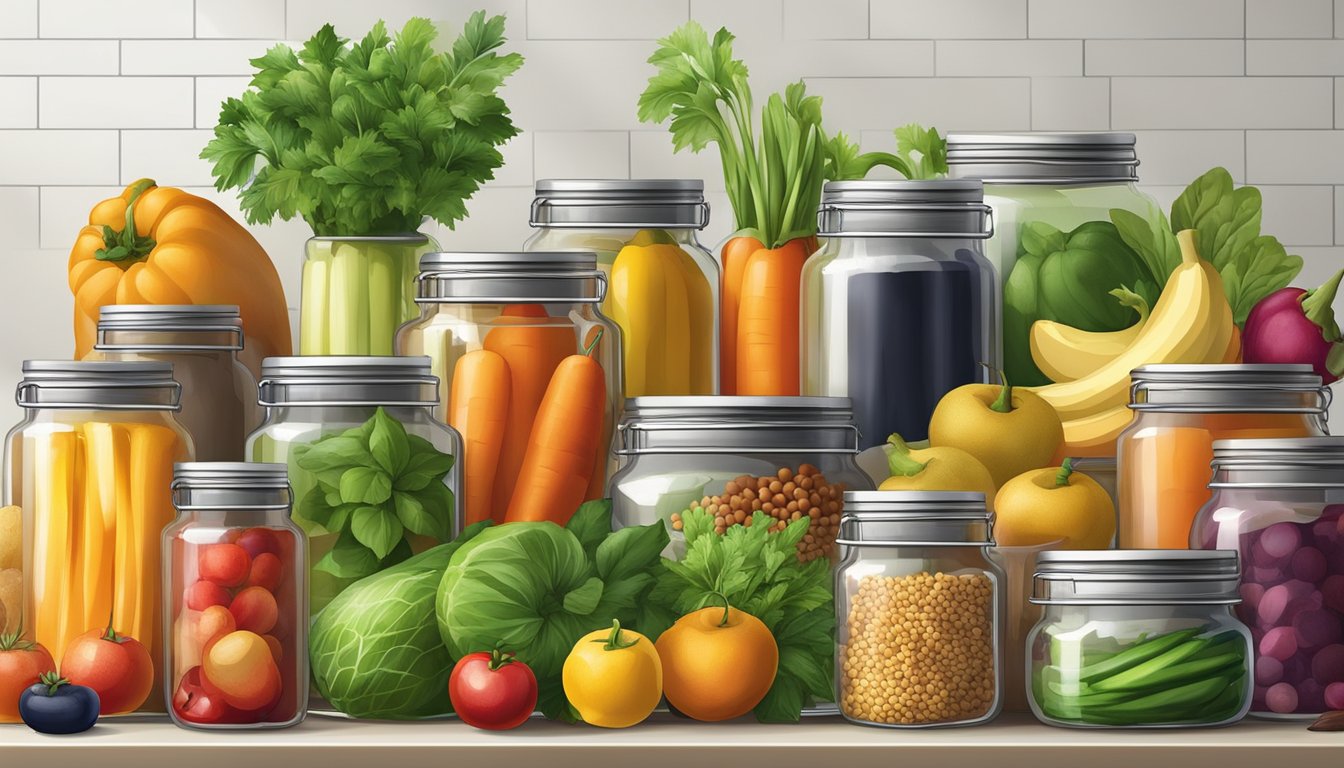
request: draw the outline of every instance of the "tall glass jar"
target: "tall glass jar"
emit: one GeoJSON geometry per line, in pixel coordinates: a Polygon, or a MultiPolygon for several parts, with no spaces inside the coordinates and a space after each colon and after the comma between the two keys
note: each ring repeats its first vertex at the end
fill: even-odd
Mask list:
{"type": "Polygon", "coordinates": [[[1255,651],[1255,686],[1252,713],[1258,716],[1287,718],[1314,717],[1325,711],[1344,709],[1344,437],[1222,440],[1214,443],[1212,497],[1199,514],[1190,538],[1192,547],[1239,550],[1245,564],[1241,578],[1239,616],[1251,629],[1255,651]]]}
{"type": "Polygon", "coordinates": [[[622,396],[620,331],[599,309],[607,283],[592,252],[491,252],[487,253],[430,253],[422,258],[418,294],[420,317],[399,329],[397,354],[429,356],[433,374],[441,379],[438,416],[461,433],[466,441],[466,495],[463,503],[466,525],[488,519],[503,522],[514,500],[514,488],[522,474],[534,426],[558,413],[572,425],[578,444],[591,451],[592,461],[574,461],[566,485],[572,498],[549,501],[576,508],[580,501],[604,497],[613,433],[622,396]],[[577,354],[595,359],[602,369],[602,391],[564,392],[558,373],[563,361],[577,354]]]}
{"type": "Polygon", "coordinates": [[[293,519],[309,538],[309,610],[313,616],[353,582],[401,562],[417,552],[450,540],[460,528],[462,438],[452,429],[434,419],[432,409],[438,402],[439,384],[426,357],[313,356],[268,358],[264,361],[259,401],[267,410],[266,422],[248,438],[249,461],[286,463],[294,500],[293,519]],[[381,526],[356,525],[357,516],[377,514],[381,526]],[[342,482],[351,473],[364,480],[342,482]],[[418,479],[406,476],[419,467],[418,479]],[[382,533],[366,533],[374,527],[382,533]]]}
{"type": "Polygon", "coordinates": [[[407,235],[355,237],[314,237],[307,240],[302,274],[299,333],[300,355],[391,355],[393,348],[393,338],[398,326],[416,316],[415,291],[418,260],[422,254],[438,249],[437,243],[426,235],[413,233],[407,235]]]}
{"type": "MultiPolygon", "coordinates": [[[[0,591],[11,632],[21,625],[26,635],[45,647],[59,666],[69,645],[81,634],[112,628],[143,643],[155,665],[155,691],[161,690],[163,630],[160,531],[173,520],[170,487],[174,462],[192,460],[192,440],[174,416],[179,407],[180,387],[172,377],[172,366],[165,362],[49,361],[26,360],[16,396],[25,418],[9,432],[5,445],[4,504],[19,507],[21,520],[16,527],[12,516],[0,530],[0,552],[4,552],[0,591]]],[[[152,694],[138,709],[162,712],[162,698],[152,694]]]]}
{"type": "Polygon", "coordinates": [[[189,462],[175,465],[172,491],[178,519],[163,531],[165,615],[173,621],[165,637],[167,678],[164,690],[172,720],[179,726],[204,729],[281,728],[300,723],[306,712],[308,688],[308,650],[307,573],[304,535],[290,519],[291,493],[285,464],[226,462],[189,462]]]}
{"type": "Polygon", "coordinates": [[[1226,439],[1318,436],[1328,434],[1325,419],[1331,393],[1308,365],[1146,365],[1132,371],[1131,404],[1135,419],[1117,440],[1118,506],[1117,540],[1119,548],[1187,548],[1195,515],[1208,499],[1214,441],[1226,439]]]}
{"type": "Polygon", "coordinates": [[[177,418],[192,436],[196,457],[199,461],[242,461],[245,436],[261,422],[261,413],[256,402],[256,382],[250,371],[237,358],[245,343],[238,306],[219,305],[109,305],[101,308],[95,346],[85,360],[160,360],[173,364],[173,376],[182,386],[181,410],[177,418]]]}
{"type": "Polygon", "coordinates": [[[1032,602],[1045,606],[1043,616],[1028,638],[1029,698],[1033,714],[1046,724],[1071,727],[1157,728],[1227,725],[1244,717],[1251,702],[1250,632],[1232,613],[1237,602],[1238,560],[1236,551],[1107,550],[1045,552],[1038,555],[1032,602]]]}
{"type": "Polygon", "coordinates": [[[682,515],[696,506],[716,514],[716,530],[723,534],[733,525],[743,525],[755,511],[763,511],[783,525],[806,516],[813,518],[808,536],[799,545],[800,560],[837,556],[835,541],[844,509],[844,491],[873,489],[872,481],[856,465],[857,435],[848,398],[718,397],[648,397],[627,399],[618,437],[619,471],[613,476],[609,489],[617,525],[646,525],[660,519],[670,527],[672,555],[683,555],[685,542],[679,533],[682,515]]]}
{"type": "Polygon", "coordinates": [[[891,432],[913,441],[926,440],[929,417],[943,394],[963,384],[988,381],[988,372],[980,363],[997,364],[999,281],[981,251],[981,242],[993,232],[988,207],[984,205],[979,181],[844,181],[825,184],[818,219],[824,245],[803,265],[803,394],[850,397],[864,450],[885,444],[891,432]]]}
{"type": "MultiPolygon", "coordinates": [[[[1126,210],[1147,220],[1161,213],[1155,201],[1136,187],[1138,162],[1134,134],[1102,132],[1066,133],[984,134],[954,133],[947,136],[947,160],[951,177],[984,180],[984,201],[994,209],[995,233],[985,244],[985,253],[1005,284],[1002,322],[1004,367],[1015,385],[1043,385],[1050,381],[1033,363],[1029,342],[1030,326],[1035,319],[1074,319],[1042,316],[1041,298],[1069,301],[1078,286],[1059,280],[1056,293],[1036,278],[1043,260],[1052,255],[1034,250],[1033,245],[1047,240],[1022,236],[1025,229],[1036,233],[1057,231],[1068,236],[1089,222],[1104,222],[1110,228],[1111,209],[1126,210]]],[[[1104,295],[1095,298],[1107,311],[1089,331],[1119,330],[1133,324],[1139,316],[1104,295]]],[[[1114,286],[1124,284],[1134,287],[1134,275],[1116,270],[1114,286]]],[[[1102,269],[1120,270],[1113,252],[1107,254],[1102,269]]]]}
{"type": "Polygon", "coordinates": [[[983,493],[952,492],[878,491],[845,493],[846,511],[839,528],[843,557],[836,570],[837,643],[836,666],[837,702],[845,719],[861,724],[894,727],[971,725],[989,722],[999,713],[1002,698],[1001,637],[1002,574],[984,555],[991,543],[990,520],[983,493]]]}
{"type": "Polygon", "coordinates": [[[718,392],[718,329],[719,269],[712,255],[698,242],[697,235],[708,224],[709,210],[703,196],[703,180],[685,179],[595,180],[538,180],[530,223],[537,231],[524,246],[525,251],[581,251],[597,253],[597,266],[606,274],[609,283],[601,310],[621,328],[625,391],[627,397],[650,395],[710,395],[718,392]]]}

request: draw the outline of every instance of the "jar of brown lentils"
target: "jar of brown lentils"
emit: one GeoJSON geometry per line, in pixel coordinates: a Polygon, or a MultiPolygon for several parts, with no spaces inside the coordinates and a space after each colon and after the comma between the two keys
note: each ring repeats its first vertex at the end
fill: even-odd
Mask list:
{"type": "Polygon", "coordinates": [[[845,493],[839,540],[843,557],[836,570],[837,641],[836,668],[837,703],[842,714],[851,722],[888,727],[924,727],[980,724],[993,719],[1000,711],[1002,696],[1001,633],[1002,575],[986,557],[986,548],[993,544],[983,493],[881,491],[845,493]]]}

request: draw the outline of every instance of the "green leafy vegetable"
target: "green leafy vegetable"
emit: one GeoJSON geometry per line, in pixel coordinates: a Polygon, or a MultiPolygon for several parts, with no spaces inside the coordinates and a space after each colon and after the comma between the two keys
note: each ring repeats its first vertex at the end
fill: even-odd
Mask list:
{"type": "Polygon", "coordinates": [[[437,54],[431,46],[438,32],[430,21],[415,17],[391,40],[380,20],[362,40],[351,46],[327,24],[297,51],[280,44],[251,62],[257,70],[246,93],[223,102],[215,135],[200,155],[212,162],[218,190],[239,188],[242,209],[253,224],[302,216],[319,236],[379,235],[414,232],[426,215],[450,227],[467,215],[464,203],[503,163],[497,147],[517,133],[505,104],[496,94],[501,83],[523,63],[520,55],[496,53],[503,44],[504,17],[473,13],[449,51],[437,54]]]}
{"type": "Polygon", "coordinates": [[[781,655],[774,685],[754,713],[763,722],[797,722],[805,705],[816,699],[827,700],[833,695],[832,681],[835,637],[835,622],[830,564],[825,558],[798,563],[797,545],[808,532],[808,519],[798,520],[776,533],[769,530],[771,519],[763,512],[754,513],[751,526],[732,526],[722,535],[715,533],[713,515],[698,506],[682,514],[687,550],[682,561],[663,560],[665,571],[650,595],[651,601],[678,616],[721,602],[723,594],[731,605],[759,618],[773,633],[781,655]]]}

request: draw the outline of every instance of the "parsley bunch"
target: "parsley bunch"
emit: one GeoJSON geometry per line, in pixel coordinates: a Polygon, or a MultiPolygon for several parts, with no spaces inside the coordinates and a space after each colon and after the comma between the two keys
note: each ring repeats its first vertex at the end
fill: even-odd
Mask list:
{"type": "Polygon", "coordinates": [[[518,133],[496,89],[523,63],[520,54],[495,52],[504,42],[504,16],[488,18],[482,10],[472,15],[448,52],[436,53],[431,46],[438,32],[428,19],[414,18],[391,40],[380,20],[362,40],[350,47],[328,23],[297,51],[280,44],[251,62],[257,70],[246,93],[224,101],[214,136],[200,156],[213,162],[217,190],[240,189],[241,206],[251,224],[302,216],[319,236],[365,236],[414,232],[426,216],[450,227],[467,215],[465,202],[503,163],[497,147],[518,133]]]}

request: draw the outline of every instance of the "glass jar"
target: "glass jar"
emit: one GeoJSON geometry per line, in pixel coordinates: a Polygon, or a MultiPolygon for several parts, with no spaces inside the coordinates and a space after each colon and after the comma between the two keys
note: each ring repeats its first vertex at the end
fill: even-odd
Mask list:
{"type": "Polygon", "coordinates": [[[817,220],[825,245],[803,265],[803,394],[850,397],[864,450],[885,444],[890,433],[900,433],[907,441],[925,440],[931,412],[945,393],[966,383],[989,381],[982,363],[997,364],[998,280],[981,250],[981,241],[992,233],[989,210],[983,203],[979,181],[850,181],[826,183],[817,220]]]}
{"type": "Polygon", "coordinates": [[[354,237],[314,237],[307,240],[302,275],[299,332],[300,355],[392,355],[394,334],[400,325],[416,316],[415,291],[418,260],[422,254],[439,249],[437,243],[426,235],[413,233],[407,235],[354,237]]]}
{"type": "Polygon", "coordinates": [[[172,491],[178,519],[163,531],[165,616],[172,616],[172,626],[165,637],[167,684],[164,689],[172,719],[178,726],[204,729],[281,728],[298,724],[306,713],[308,686],[308,626],[305,539],[290,518],[291,493],[285,464],[225,462],[194,462],[175,465],[172,491]]]}
{"type": "Polygon", "coordinates": [[[857,435],[848,398],[715,396],[711,397],[649,397],[628,399],[617,439],[620,468],[610,483],[614,519],[619,526],[646,525],[660,519],[670,527],[672,555],[681,558],[686,544],[679,531],[682,514],[697,506],[724,518],[717,531],[724,534],[730,526],[743,524],[754,511],[763,511],[785,524],[806,515],[814,518],[807,538],[799,544],[799,559],[836,558],[835,542],[847,490],[872,490],[874,484],[856,465],[857,435]]]}
{"type": "Polygon", "coordinates": [[[1002,575],[984,554],[991,541],[990,520],[983,494],[958,492],[881,491],[845,493],[846,511],[839,530],[844,557],[836,568],[837,643],[836,666],[837,702],[844,717],[855,723],[892,727],[972,725],[990,721],[999,713],[1002,697],[1001,636],[1002,575]]]}
{"type": "Polygon", "coordinates": [[[712,255],[698,242],[697,233],[708,225],[709,209],[704,200],[702,179],[597,180],[538,180],[530,224],[538,231],[524,244],[524,251],[583,251],[597,254],[597,265],[609,279],[601,310],[621,328],[625,396],[664,395],[710,395],[718,393],[718,332],[719,268],[712,255]]]}
{"type": "Polygon", "coordinates": [[[1028,638],[1030,675],[1029,699],[1034,715],[1046,724],[1073,727],[1153,728],[1226,725],[1244,717],[1251,703],[1251,653],[1249,629],[1232,614],[1237,602],[1238,562],[1236,551],[1107,550],[1103,551],[1050,551],[1038,555],[1032,602],[1043,606],[1043,616],[1028,638]]]}
{"type": "MultiPolygon", "coordinates": [[[[13,511],[0,532],[0,552],[5,553],[0,576],[0,591],[11,632],[21,626],[27,636],[44,646],[60,666],[67,648],[80,634],[112,628],[143,643],[155,665],[155,691],[162,690],[161,531],[173,518],[170,490],[173,463],[192,459],[192,440],[173,414],[179,409],[180,386],[172,377],[172,366],[167,362],[50,361],[25,360],[16,398],[25,418],[9,432],[5,446],[4,503],[19,507],[21,522],[15,527],[13,511]]],[[[162,699],[152,694],[139,710],[162,711],[162,699]]]]}
{"type": "Polygon", "coordinates": [[[614,428],[622,395],[619,330],[599,309],[607,282],[592,252],[494,252],[490,253],[430,253],[422,258],[418,294],[420,317],[402,327],[397,336],[397,354],[429,356],[432,373],[441,380],[438,416],[465,436],[468,446],[465,474],[468,479],[463,505],[466,525],[488,519],[503,522],[524,463],[531,434],[556,370],[567,357],[585,353],[597,361],[605,373],[600,406],[585,414],[560,400],[555,401],[592,449],[592,463],[578,462],[573,486],[584,498],[564,500],[566,504],[604,497],[614,428]]]}
{"type": "Polygon", "coordinates": [[[439,384],[426,357],[313,356],[268,358],[264,361],[259,402],[268,409],[266,420],[248,439],[249,461],[287,464],[294,502],[293,519],[309,538],[309,610],[313,616],[353,582],[403,561],[415,553],[452,539],[460,528],[461,438],[455,431],[434,419],[432,409],[438,402],[439,384]],[[374,436],[391,445],[401,444],[417,466],[432,467],[427,484],[398,482],[403,470],[388,472],[385,454],[372,446],[374,436]],[[355,469],[387,477],[395,492],[358,497],[342,487],[345,474],[355,469]],[[377,509],[388,535],[355,535],[354,520],[357,509],[377,509]]]}
{"type": "Polygon", "coordinates": [[[1214,441],[1224,439],[1320,436],[1328,434],[1325,419],[1331,393],[1308,365],[1271,365],[1227,364],[1223,365],[1146,365],[1132,371],[1131,404],[1135,419],[1117,439],[1118,507],[1117,545],[1122,548],[1187,548],[1196,512],[1208,501],[1214,441]]]}
{"type": "MultiPolygon", "coordinates": [[[[1068,235],[1087,222],[1110,222],[1110,210],[1121,209],[1151,220],[1162,212],[1155,201],[1136,187],[1138,161],[1133,133],[1085,132],[1081,133],[949,134],[947,138],[947,160],[951,177],[984,180],[984,201],[994,209],[995,233],[985,244],[985,254],[1005,285],[1002,326],[1004,367],[1015,385],[1041,385],[1050,383],[1031,358],[1029,335],[1031,324],[1036,319],[1072,319],[1040,316],[1037,298],[1042,287],[1036,276],[1042,258],[1050,254],[1032,253],[1022,230],[1058,231],[1068,235]],[[1014,277],[1019,261],[1029,254],[1020,274],[1014,277]]],[[[1102,308],[1112,310],[1108,322],[1084,330],[1097,331],[1119,330],[1133,324],[1138,316],[1124,307],[1108,303],[1102,308]]],[[[1127,273],[1118,273],[1114,285],[1127,284],[1133,287],[1136,280],[1127,273]]],[[[1071,294],[1077,287],[1060,284],[1071,294]]]]}
{"type": "Polygon", "coordinates": [[[245,436],[261,422],[261,413],[256,402],[256,382],[250,371],[237,358],[245,344],[238,306],[212,305],[109,305],[101,308],[96,344],[85,360],[162,361],[173,363],[173,376],[182,386],[181,410],[177,418],[192,436],[196,458],[201,461],[242,461],[245,436]]]}
{"type": "Polygon", "coordinates": [[[1212,497],[1198,515],[1191,537],[1192,547],[1238,549],[1246,566],[1241,577],[1239,616],[1250,627],[1256,652],[1253,715],[1269,717],[1314,717],[1326,711],[1344,709],[1344,437],[1226,440],[1214,443],[1212,497]]]}

